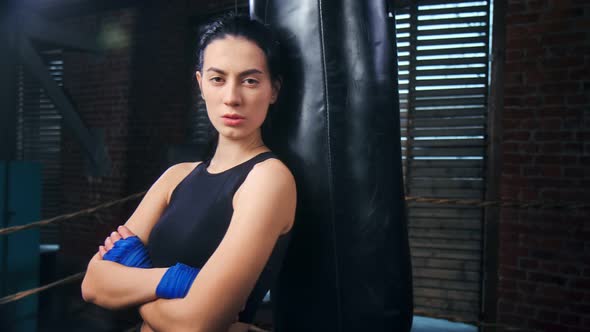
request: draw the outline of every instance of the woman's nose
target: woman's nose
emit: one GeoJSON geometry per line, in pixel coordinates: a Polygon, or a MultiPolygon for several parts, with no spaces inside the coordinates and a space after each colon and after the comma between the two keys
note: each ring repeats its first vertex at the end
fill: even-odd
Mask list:
{"type": "Polygon", "coordinates": [[[225,92],[223,97],[223,101],[225,105],[234,107],[240,105],[241,103],[241,97],[239,87],[233,84],[227,84],[226,87],[225,92]]]}

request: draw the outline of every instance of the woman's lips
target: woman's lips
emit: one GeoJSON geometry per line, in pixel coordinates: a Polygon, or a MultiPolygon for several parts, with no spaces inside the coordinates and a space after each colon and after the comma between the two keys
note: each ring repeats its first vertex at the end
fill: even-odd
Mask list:
{"type": "Polygon", "coordinates": [[[227,114],[223,116],[222,119],[225,125],[232,126],[236,126],[242,123],[245,119],[245,118],[239,115],[235,114],[227,114]]]}

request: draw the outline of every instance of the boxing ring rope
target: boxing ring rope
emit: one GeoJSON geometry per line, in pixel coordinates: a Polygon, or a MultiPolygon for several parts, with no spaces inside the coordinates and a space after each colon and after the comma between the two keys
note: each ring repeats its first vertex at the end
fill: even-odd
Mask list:
{"type": "Polygon", "coordinates": [[[43,286],[23,291],[10,295],[0,298],[0,305],[2,305],[19,300],[28,296],[39,293],[45,290],[58,286],[73,282],[83,278],[86,272],[80,272],[75,274],[48,284],[43,286]]]}
{"type": "Polygon", "coordinates": [[[60,222],[82,216],[90,215],[100,210],[112,207],[113,206],[121,204],[134,199],[139,198],[146,194],[146,190],[126,197],[121,199],[112,201],[90,208],[67,214],[60,215],[55,217],[34,222],[25,225],[21,225],[4,228],[0,230],[0,235],[4,235],[24,230],[33,228],[46,226],[51,224],[60,222]]]}
{"type": "MultiPolygon", "coordinates": [[[[509,200],[485,201],[470,199],[447,199],[423,197],[405,196],[405,202],[427,203],[439,205],[454,205],[478,207],[494,207],[528,209],[530,208],[541,209],[576,210],[590,208],[590,203],[574,202],[569,202],[565,203],[553,201],[529,201],[509,200]]],[[[108,202],[86,209],[34,222],[24,225],[14,226],[0,229],[0,235],[5,235],[29,229],[35,228],[66,221],[77,217],[91,215],[96,212],[105,209],[136,199],[141,198],[147,191],[143,191],[120,199],[108,202]]],[[[51,283],[35,288],[23,291],[0,298],[0,305],[4,305],[41,292],[45,290],[77,281],[83,278],[85,271],[83,271],[69,276],[51,283]]],[[[527,329],[517,328],[501,324],[487,323],[479,321],[467,321],[463,319],[452,316],[428,313],[418,310],[413,310],[415,315],[438,319],[442,319],[454,322],[468,324],[480,327],[489,327],[498,328],[507,331],[532,331],[527,329]]],[[[269,332],[252,325],[249,330],[257,332],[269,332]]]]}
{"type": "MultiPolygon", "coordinates": [[[[405,196],[405,202],[427,203],[441,205],[453,205],[477,207],[489,207],[518,208],[525,209],[529,208],[544,209],[558,209],[571,210],[586,209],[590,208],[590,203],[574,202],[563,203],[554,201],[544,200],[526,201],[512,200],[483,201],[475,199],[446,199],[425,197],[405,196]]],[[[126,197],[125,198],[101,204],[91,208],[38,221],[29,224],[9,227],[0,229],[0,235],[4,235],[33,228],[46,226],[51,224],[65,221],[76,217],[90,215],[100,210],[112,207],[143,196],[147,191],[143,191],[126,197]]]]}

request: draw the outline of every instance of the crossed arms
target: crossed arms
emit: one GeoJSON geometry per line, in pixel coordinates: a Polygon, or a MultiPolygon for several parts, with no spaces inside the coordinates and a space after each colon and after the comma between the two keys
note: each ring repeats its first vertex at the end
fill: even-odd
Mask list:
{"type": "Polygon", "coordinates": [[[287,232],[293,224],[296,201],[295,182],[289,170],[277,159],[269,159],[256,165],[233,197],[234,212],[227,232],[218,247],[200,271],[185,298],[172,300],[158,299],[155,294],[155,290],[166,269],[162,268],[144,269],[126,267],[113,262],[102,260],[102,256],[118,238],[136,234],[145,244],[153,227],[168,204],[171,191],[196,165],[188,163],[175,165],[169,169],[156,181],[125,225],[129,231],[119,227],[120,232],[114,233],[105,241],[105,246],[91,259],[82,287],[82,293],[85,300],[107,308],[113,309],[136,305],[140,305],[140,312],[146,324],[145,329],[160,331],[226,331],[244,305],[267,261],[280,235],[287,232]]]}

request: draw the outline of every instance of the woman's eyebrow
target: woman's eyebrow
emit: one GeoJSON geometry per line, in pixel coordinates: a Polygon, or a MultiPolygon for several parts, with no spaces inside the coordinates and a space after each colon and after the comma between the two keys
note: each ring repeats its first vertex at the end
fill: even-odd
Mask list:
{"type": "Polygon", "coordinates": [[[257,69],[250,69],[245,71],[244,71],[239,74],[240,77],[242,77],[254,74],[263,74],[263,72],[257,69]]]}
{"type": "Polygon", "coordinates": [[[223,75],[226,75],[226,72],[220,69],[214,67],[210,67],[205,71],[208,72],[212,71],[223,75]]]}
{"type": "MultiPolygon", "coordinates": [[[[249,69],[242,72],[237,76],[242,77],[254,74],[263,74],[263,72],[261,70],[253,68],[254,69],[249,69]]],[[[210,67],[205,71],[210,72],[210,71],[218,73],[222,75],[226,75],[228,74],[224,71],[218,68],[214,67],[210,67]]]]}

